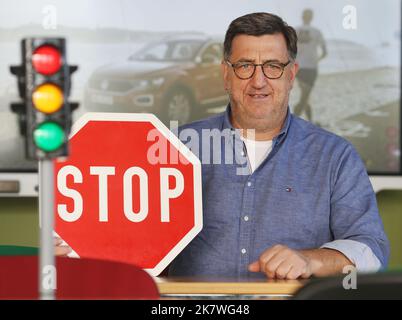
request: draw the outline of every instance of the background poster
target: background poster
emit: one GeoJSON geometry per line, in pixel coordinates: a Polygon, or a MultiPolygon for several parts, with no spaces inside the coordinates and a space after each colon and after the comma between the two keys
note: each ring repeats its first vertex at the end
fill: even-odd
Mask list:
{"type": "MultiPolygon", "coordinates": [[[[62,36],[67,38],[68,63],[79,65],[79,69],[72,77],[73,85],[70,101],[78,101],[81,105],[74,115],[75,120],[86,111],[132,112],[152,112],[165,121],[176,120],[184,123],[221,112],[225,109],[227,101],[221,81],[220,70],[223,37],[228,25],[234,18],[250,12],[265,11],[277,14],[295,28],[301,28],[303,11],[308,7],[314,14],[310,25],[319,30],[328,53],[318,64],[318,75],[310,96],[313,122],[349,140],[356,146],[370,173],[398,173],[400,169],[400,17],[401,9],[399,0],[376,1],[358,0],[351,1],[287,0],[232,0],[212,1],[156,0],[152,1],[106,0],[34,1],[14,0],[12,7],[7,0],[0,1],[0,171],[36,171],[36,163],[25,161],[23,141],[18,132],[16,115],[10,112],[9,102],[19,100],[16,79],[9,73],[9,66],[20,64],[20,39],[29,36],[62,36]]],[[[292,112],[300,101],[301,87],[297,81],[291,95],[290,105],[292,112]]]]}

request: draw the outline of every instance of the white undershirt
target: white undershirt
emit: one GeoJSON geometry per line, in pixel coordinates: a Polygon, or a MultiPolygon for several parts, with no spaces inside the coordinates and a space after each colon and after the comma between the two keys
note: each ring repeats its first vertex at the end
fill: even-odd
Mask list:
{"type": "Polygon", "coordinates": [[[251,170],[251,172],[254,172],[259,166],[268,156],[272,149],[272,140],[260,141],[252,140],[241,137],[245,145],[250,166],[251,170]]]}

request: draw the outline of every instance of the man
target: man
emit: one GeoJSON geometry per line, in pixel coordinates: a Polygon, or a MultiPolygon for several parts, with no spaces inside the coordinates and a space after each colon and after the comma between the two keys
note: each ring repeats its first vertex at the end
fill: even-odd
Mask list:
{"type": "MultiPolygon", "coordinates": [[[[238,174],[236,164],[209,164],[202,160],[204,226],[200,233],[170,265],[169,276],[204,276],[250,278],[265,275],[271,278],[290,279],[324,276],[342,272],[346,265],[355,265],[359,271],[374,271],[386,266],[389,253],[389,246],[377,209],[375,196],[363,164],[354,148],[345,140],[292,115],[289,111],[288,100],[298,70],[296,32],[279,17],[268,13],[255,13],[240,17],[231,23],[225,37],[222,67],[225,87],[229,95],[230,103],[224,114],[190,124],[181,129],[180,138],[186,143],[186,130],[196,130],[202,138],[202,130],[232,130],[234,134],[234,145],[241,143],[245,150],[233,148],[236,158],[240,158],[246,154],[253,155],[253,163],[247,158],[249,174],[238,174]],[[254,145],[245,133],[245,129],[255,129],[254,145]]],[[[201,140],[200,145],[209,143],[201,140]]]]}
{"type": "Polygon", "coordinates": [[[294,114],[301,115],[304,111],[308,119],[311,121],[313,120],[311,106],[309,102],[310,95],[316,80],[318,72],[318,65],[319,61],[326,57],[327,53],[326,45],[324,39],[320,30],[311,26],[311,23],[313,19],[313,11],[310,9],[305,9],[302,15],[303,25],[297,29],[298,43],[298,62],[300,66],[297,76],[298,81],[301,92],[300,99],[294,110],[294,114]]]}
{"type": "MultiPolygon", "coordinates": [[[[242,278],[265,277],[285,279],[307,278],[313,275],[323,276],[341,272],[344,266],[353,264],[360,270],[376,270],[387,265],[389,246],[379,217],[374,194],[363,164],[353,147],[345,140],[290,114],[288,104],[289,96],[298,68],[296,60],[297,48],[297,37],[295,31],[278,17],[267,13],[255,13],[240,17],[231,23],[225,37],[222,67],[225,87],[229,95],[230,103],[224,114],[190,124],[180,129],[179,137],[189,146],[195,142],[190,139],[196,131],[201,147],[203,194],[203,230],[170,265],[169,276],[211,276],[221,278],[242,278]],[[228,144],[230,150],[215,150],[208,139],[203,140],[203,130],[214,132],[230,132],[232,137],[228,144]],[[217,151],[222,158],[233,155],[237,161],[217,163],[213,161],[217,151]],[[247,134],[251,129],[254,135],[247,134]],[[242,166],[244,159],[247,167],[242,166]]],[[[66,254],[71,249],[58,247],[58,254],[66,254]]]]}

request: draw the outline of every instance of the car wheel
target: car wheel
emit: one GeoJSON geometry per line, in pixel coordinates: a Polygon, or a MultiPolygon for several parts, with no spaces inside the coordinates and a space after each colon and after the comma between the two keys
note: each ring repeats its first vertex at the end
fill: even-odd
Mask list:
{"type": "Polygon", "coordinates": [[[164,108],[162,111],[163,117],[164,122],[174,121],[178,121],[180,125],[187,123],[191,118],[192,113],[193,101],[192,96],[186,91],[182,89],[177,89],[168,94],[164,108]]]}

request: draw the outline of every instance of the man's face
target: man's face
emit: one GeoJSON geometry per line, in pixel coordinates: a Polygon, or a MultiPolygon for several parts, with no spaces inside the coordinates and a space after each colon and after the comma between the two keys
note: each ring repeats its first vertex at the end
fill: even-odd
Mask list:
{"type": "MultiPolygon", "coordinates": [[[[292,88],[296,73],[298,69],[298,65],[292,62],[286,66],[282,75],[279,79],[268,79],[263,73],[261,67],[257,67],[252,78],[245,80],[240,79],[236,76],[232,67],[225,63],[222,64],[225,88],[229,91],[232,111],[232,123],[236,128],[254,129],[258,132],[262,132],[280,130],[286,115],[290,90],[292,88]]],[[[237,35],[232,42],[232,52],[229,59],[231,63],[236,63],[242,61],[260,64],[269,61],[274,61],[282,63],[286,63],[289,59],[285,37],[281,34],[259,36],[237,35]]]]}

